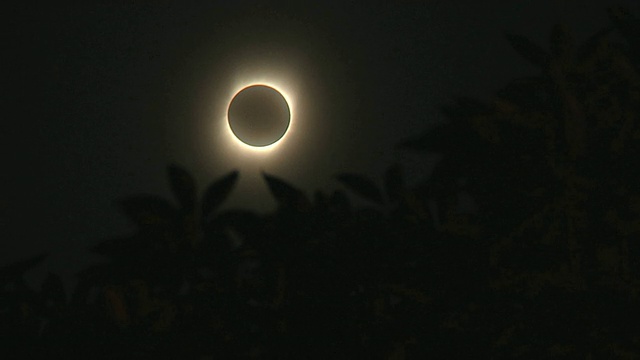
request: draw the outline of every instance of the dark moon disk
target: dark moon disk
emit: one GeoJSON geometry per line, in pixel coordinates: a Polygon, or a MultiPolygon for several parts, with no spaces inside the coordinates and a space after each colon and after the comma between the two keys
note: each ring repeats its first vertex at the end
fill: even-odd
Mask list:
{"type": "Polygon", "coordinates": [[[290,123],[290,110],[286,100],[280,92],[268,86],[262,85],[253,85],[243,89],[236,94],[229,105],[228,114],[228,119],[231,130],[239,140],[249,145],[258,147],[265,146],[275,143],[285,135],[290,123]]]}

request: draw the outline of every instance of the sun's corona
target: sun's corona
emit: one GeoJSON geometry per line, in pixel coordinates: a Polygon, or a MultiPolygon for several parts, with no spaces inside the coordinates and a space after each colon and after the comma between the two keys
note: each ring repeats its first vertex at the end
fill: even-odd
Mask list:
{"type": "Polygon", "coordinates": [[[282,143],[291,131],[294,120],[294,108],[291,96],[279,86],[268,82],[257,82],[239,86],[233,93],[226,108],[225,121],[227,130],[236,144],[246,149],[260,152],[271,150],[282,143]]]}
{"type": "Polygon", "coordinates": [[[255,147],[265,147],[276,143],[286,134],[290,121],[290,111],[288,103],[282,94],[272,87],[260,84],[245,87],[235,95],[228,106],[227,115],[229,126],[234,135],[245,144],[255,147]]]}

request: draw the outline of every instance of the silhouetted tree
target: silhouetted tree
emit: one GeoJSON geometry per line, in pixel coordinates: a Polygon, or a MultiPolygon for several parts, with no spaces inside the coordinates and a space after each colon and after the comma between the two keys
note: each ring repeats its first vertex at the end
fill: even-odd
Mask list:
{"type": "Polygon", "coordinates": [[[539,68],[539,74],[511,81],[487,103],[460,96],[440,109],[449,121],[419,137],[402,143],[399,148],[442,153],[443,158],[430,178],[414,186],[406,185],[401,167],[394,163],[381,176],[382,187],[366,176],[349,172],[335,175],[346,191],[314,192],[313,197],[273,174],[262,174],[278,208],[264,215],[239,209],[220,210],[240,175],[234,170],[210,184],[201,196],[189,171],[171,164],[166,171],[175,202],[152,195],[133,195],[118,202],[123,212],[137,228],[132,235],[104,241],[93,249],[110,260],[84,270],[74,294],[67,300],[58,276],[50,273],[38,293],[24,284],[23,273],[44,260],[44,255],[0,269],[2,338],[17,357],[36,358],[72,355],[89,358],[389,358],[637,358],[640,328],[628,319],[638,318],[640,202],[638,161],[640,132],[640,27],[637,19],[620,8],[609,10],[612,25],[576,47],[566,26],[554,26],[546,49],[521,35],[509,34],[505,37],[519,55],[539,68]],[[461,210],[463,198],[471,195],[478,210],[461,210]],[[352,205],[349,193],[366,201],[362,206],[352,205]]]}
{"type": "Polygon", "coordinates": [[[609,12],[615,26],[597,33],[582,46],[574,47],[568,28],[558,25],[551,31],[548,51],[523,36],[508,34],[507,39],[520,55],[541,69],[539,75],[511,81],[489,104],[463,98],[442,109],[450,121],[420,138],[401,144],[407,148],[440,152],[445,156],[425,187],[437,200],[446,215],[456,195],[455,179],[464,178],[468,190],[479,204],[478,223],[490,252],[491,285],[494,303],[503,304],[500,314],[486,310],[495,321],[488,334],[493,338],[493,351],[506,357],[603,356],[609,352],[630,356],[639,339],[640,330],[637,326],[623,327],[622,311],[635,312],[626,298],[638,300],[637,243],[631,240],[638,231],[638,158],[638,122],[640,114],[640,78],[637,65],[638,21],[622,9],[612,8],[609,12]],[[618,29],[625,42],[618,42],[609,35],[618,29]]]}

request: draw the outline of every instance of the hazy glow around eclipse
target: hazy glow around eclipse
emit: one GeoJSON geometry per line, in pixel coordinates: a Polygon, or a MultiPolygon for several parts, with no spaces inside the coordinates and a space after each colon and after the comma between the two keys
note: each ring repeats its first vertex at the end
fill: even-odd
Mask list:
{"type": "Polygon", "coordinates": [[[339,129],[347,127],[350,123],[339,116],[344,105],[340,102],[329,104],[334,86],[349,86],[343,80],[341,62],[323,55],[332,53],[332,44],[313,33],[306,25],[296,23],[290,28],[274,28],[269,31],[256,31],[253,36],[244,36],[252,24],[239,22],[215,35],[226,40],[221,43],[214,41],[203,43],[202,47],[184,59],[185,63],[175,78],[180,81],[174,96],[188,99],[164,115],[167,127],[167,151],[176,161],[196,167],[205,181],[218,177],[232,170],[239,170],[242,175],[233,199],[234,204],[272,206],[262,171],[293,181],[304,179],[320,186],[320,176],[310,176],[310,170],[323,175],[332,164],[327,157],[344,153],[332,145],[330,155],[325,151],[339,129]],[[236,94],[244,88],[256,84],[272,87],[284,97],[289,107],[290,121],[285,135],[276,143],[261,147],[248,145],[237,139],[230,128],[227,116],[230,103],[236,94]],[[254,195],[257,193],[265,194],[266,198],[254,195]],[[328,83],[328,79],[340,80],[328,83]]]}
{"type": "MultiPolygon", "coordinates": [[[[318,95],[313,76],[314,64],[306,58],[289,49],[280,49],[260,45],[227,52],[223,58],[210,57],[212,65],[210,74],[200,78],[205,88],[199,90],[195,116],[193,118],[196,122],[190,136],[184,136],[185,148],[193,148],[204,167],[211,170],[212,177],[224,168],[241,170],[244,174],[253,173],[259,174],[259,170],[272,171],[290,171],[292,164],[306,157],[314,145],[323,138],[317,128],[319,121],[314,117],[323,97],[318,95]],[[240,141],[231,130],[227,116],[230,104],[235,95],[243,89],[254,85],[265,85],[278,91],[287,102],[290,114],[289,125],[284,136],[278,142],[265,146],[251,146],[240,141]],[[308,100],[316,99],[313,103],[308,100]]],[[[180,134],[179,121],[172,124],[176,133],[180,134]]]]}

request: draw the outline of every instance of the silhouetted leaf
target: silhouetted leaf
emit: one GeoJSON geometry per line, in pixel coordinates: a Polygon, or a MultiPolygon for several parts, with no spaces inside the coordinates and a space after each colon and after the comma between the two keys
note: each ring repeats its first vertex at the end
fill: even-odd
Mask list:
{"type": "Polygon", "coordinates": [[[178,212],[172,204],[165,200],[159,197],[151,195],[138,195],[128,197],[120,201],[120,205],[126,215],[138,225],[142,227],[155,226],[165,226],[173,224],[177,218],[178,212]]]}
{"type": "Polygon", "coordinates": [[[184,169],[174,164],[168,167],[168,174],[171,188],[174,195],[175,195],[183,209],[190,211],[194,209],[197,195],[196,192],[196,185],[194,180],[190,174],[184,169]]]}
{"type": "Polygon", "coordinates": [[[541,68],[546,68],[549,62],[550,58],[548,53],[542,48],[524,36],[512,34],[506,34],[505,36],[511,45],[520,55],[533,64],[541,68]]]}
{"type": "Polygon", "coordinates": [[[269,174],[263,173],[266,182],[271,193],[275,198],[278,204],[282,207],[289,208],[302,209],[311,205],[309,201],[303,192],[282,180],[269,174]]]}
{"type": "Polygon", "coordinates": [[[389,167],[385,173],[384,178],[384,186],[386,195],[389,199],[394,201],[398,200],[403,190],[404,186],[404,181],[401,167],[397,164],[393,164],[393,165],[389,167]]]}
{"type": "Polygon", "coordinates": [[[337,174],[336,178],[344,185],[350,190],[359,196],[363,198],[378,204],[382,204],[383,202],[382,196],[379,190],[375,184],[369,179],[363,176],[358,174],[347,173],[337,174]]]}
{"type": "Polygon", "coordinates": [[[203,218],[207,218],[210,214],[224,202],[234,187],[239,175],[239,171],[232,171],[214,182],[207,188],[203,196],[202,210],[203,218]]]}

